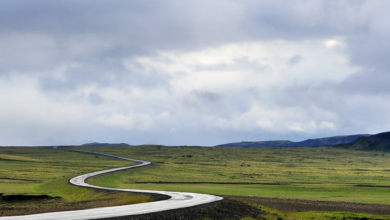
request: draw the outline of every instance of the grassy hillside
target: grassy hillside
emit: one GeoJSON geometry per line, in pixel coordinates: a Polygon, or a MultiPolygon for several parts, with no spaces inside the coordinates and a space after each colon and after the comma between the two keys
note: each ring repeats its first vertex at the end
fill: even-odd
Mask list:
{"type": "Polygon", "coordinates": [[[341,147],[358,150],[381,151],[390,151],[390,132],[383,132],[385,133],[381,133],[367,137],[360,138],[354,142],[347,144],[346,144],[341,147]]]}
{"type": "Polygon", "coordinates": [[[370,136],[367,134],[358,134],[356,135],[336,136],[330,137],[310,139],[303,141],[298,142],[294,142],[286,140],[263,141],[254,141],[256,142],[245,141],[218,145],[215,147],[296,147],[319,146],[332,146],[336,145],[349,143],[354,141],[358,139],[358,138],[370,136]]]}

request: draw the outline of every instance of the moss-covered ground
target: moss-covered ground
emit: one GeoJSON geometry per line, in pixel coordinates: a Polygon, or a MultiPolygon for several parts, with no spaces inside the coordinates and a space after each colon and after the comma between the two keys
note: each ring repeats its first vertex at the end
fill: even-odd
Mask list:
{"type": "MultiPolygon", "coordinates": [[[[328,147],[274,148],[215,148],[178,146],[180,147],[146,146],[113,147],[68,147],[74,149],[107,153],[132,158],[151,161],[154,165],[97,177],[89,180],[92,184],[111,187],[180,191],[206,193],[221,195],[270,197],[270,198],[352,202],[390,205],[390,169],[388,165],[390,161],[390,154],[383,152],[373,152],[357,151],[328,147]]],[[[43,194],[62,197],[62,201],[69,202],[103,200],[112,195],[102,192],[94,192],[89,189],[74,187],[67,184],[68,179],[82,173],[109,168],[129,165],[129,162],[106,157],[67,151],[54,150],[47,148],[0,148],[0,180],[1,188],[0,193],[13,194],[43,194]]],[[[388,219],[387,216],[378,216],[366,214],[338,212],[301,212],[295,213],[278,211],[262,206],[269,214],[269,219],[342,219],[367,217],[373,219],[388,219]]],[[[121,204],[142,201],[150,201],[152,198],[137,198],[133,201],[122,201],[121,204]]]]}
{"type": "Polygon", "coordinates": [[[129,165],[133,162],[123,161],[108,157],[53,149],[46,147],[0,147],[0,192],[3,196],[16,195],[25,195],[29,196],[40,195],[46,195],[54,198],[52,199],[33,199],[29,200],[23,199],[10,201],[0,198],[0,216],[18,215],[54,211],[80,209],[104,206],[108,206],[128,204],[151,201],[153,200],[150,196],[120,192],[110,193],[102,191],[72,186],[68,182],[69,179],[78,175],[94,171],[129,165]]]}
{"type": "MultiPolygon", "coordinates": [[[[310,148],[218,148],[184,147],[138,146],[137,147],[93,148],[93,150],[129,157],[147,160],[154,162],[153,166],[126,171],[91,179],[90,182],[94,184],[116,187],[166,190],[187,191],[225,195],[237,195],[288,198],[314,200],[390,204],[390,169],[388,165],[390,161],[390,154],[379,152],[366,152],[324,147],[310,148]]],[[[87,151],[92,148],[82,148],[87,151]]]]}

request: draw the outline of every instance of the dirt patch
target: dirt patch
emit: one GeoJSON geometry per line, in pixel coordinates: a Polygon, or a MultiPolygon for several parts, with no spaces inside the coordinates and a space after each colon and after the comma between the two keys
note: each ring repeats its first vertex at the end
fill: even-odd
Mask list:
{"type": "Polygon", "coordinates": [[[46,195],[24,195],[20,194],[10,195],[2,195],[4,194],[0,195],[0,199],[6,202],[11,202],[28,201],[35,200],[35,201],[53,199],[61,199],[61,197],[53,197],[46,195]]]}
{"type": "Polygon", "coordinates": [[[154,220],[158,219],[171,220],[181,220],[200,219],[209,218],[215,220],[223,220],[227,219],[232,220],[236,220],[241,219],[245,217],[251,217],[257,219],[263,219],[264,211],[260,209],[246,204],[238,201],[228,199],[224,199],[224,200],[216,202],[188,208],[174,210],[155,213],[156,214],[151,214],[135,216],[128,216],[112,218],[106,218],[103,220],[154,220]]]}
{"type": "Polygon", "coordinates": [[[150,198],[150,200],[155,201],[164,200],[169,198],[168,196],[156,194],[144,194],[140,193],[120,192],[116,191],[114,192],[102,190],[95,190],[91,192],[93,193],[106,192],[113,195],[110,198],[98,199],[83,201],[77,201],[69,202],[64,200],[59,197],[52,197],[44,195],[38,196],[14,195],[10,195],[2,194],[0,198],[0,216],[9,216],[22,215],[42,213],[50,212],[63,211],[67,211],[105,207],[123,205],[123,198],[139,195],[144,195],[150,198]]]}
{"type": "Polygon", "coordinates": [[[360,213],[367,213],[377,215],[390,215],[390,205],[374,204],[354,203],[342,202],[320,201],[288,199],[272,198],[256,197],[232,196],[225,196],[228,198],[234,199],[267,206],[283,211],[292,212],[320,211],[342,211],[360,213]]]}
{"type": "Polygon", "coordinates": [[[0,182],[7,183],[39,183],[42,181],[36,180],[23,179],[7,178],[0,178],[0,182]]]}

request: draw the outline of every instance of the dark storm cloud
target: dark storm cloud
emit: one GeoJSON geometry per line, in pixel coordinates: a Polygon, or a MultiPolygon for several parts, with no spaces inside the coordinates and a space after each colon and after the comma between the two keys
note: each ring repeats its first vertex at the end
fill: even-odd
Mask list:
{"type": "MultiPolygon", "coordinates": [[[[75,61],[80,62],[94,62],[102,63],[106,59],[114,59],[119,60],[123,58],[148,54],[161,50],[185,50],[219,45],[237,41],[271,39],[307,39],[331,37],[339,35],[357,35],[363,32],[367,24],[363,22],[358,22],[350,18],[355,10],[359,10],[364,1],[340,1],[336,2],[322,1],[307,1],[295,0],[288,3],[263,1],[244,1],[239,3],[234,1],[215,1],[211,2],[195,1],[184,2],[178,1],[156,1],[152,3],[143,1],[59,1],[39,0],[34,2],[6,1],[0,1],[0,16],[1,36],[6,37],[16,35],[20,37],[6,42],[12,49],[0,51],[0,57],[9,57],[10,63],[1,65],[3,72],[7,70],[18,71],[51,69],[55,66],[75,61]]],[[[376,47],[374,44],[366,47],[376,47]]],[[[351,47],[351,51],[358,50],[351,47]]],[[[224,68],[219,66],[214,68],[224,68]]]]}
{"type": "MultiPolygon", "coordinates": [[[[90,35],[115,43],[113,51],[123,48],[143,50],[174,49],[185,49],[222,44],[228,42],[241,40],[275,38],[286,39],[291,37],[296,39],[330,36],[343,33],[352,34],[361,29],[361,23],[345,22],[342,3],[328,3],[328,1],[291,1],[287,4],[283,2],[255,1],[245,1],[238,3],[231,1],[215,1],[211,2],[195,1],[184,2],[178,1],[153,2],[137,1],[59,1],[40,0],[32,2],[8,1],[1,1],[0,14],[1,33],[5,34],[10,33],[40,33],[55,37],[56,41],[62,42],[77,35],[90,35]],[[339,18],[341,22],[335,23],[339,18]]],[[[348,7],[359,5],[356,1],[348,1],[348,7]]]]}
{"type": "Polygon", "coordinates": [[[17,32],[25,33],[36,32],[43,33],[55,37],[57,41],[65,40],[77,34],[91,34],[105,40],[114,41],[118,44],[127,47],[137,47],[141,46],[143,50],[148,49],[187,48],[202,46],[208,43],[220,43],[229,34],[227,41],[238,36],[230,26],[237,17],[235,7],[226,7],[233,3],[222,4],[222,2],[205,4],[194,2],[183,3],[179,1],[170,1],[164,2],[154,1],[153,3],[142,1],[58,1],[39,0],[34,2],[2,1],[0,7],[0,22],[2,34],[17,32]],[[225,12],[229,12],[229,17],[225,17],[225,12]]]}
{"type": "MultiPolygon", "coordinates": [[[[154,2],[154,4],[146,4],[139,1],[132,1],[131,3],[127,1],[93,1],[89,0],[83,1],[76,1],[72,0],[66,1],[58,1],[54,2],[49,0],[39,0],[34,2],[6,1],[1,1],[1,17],[0,21],[2,25],[2,32],[19,30],[37,32],[43,32],[69,36],[70,34],[79,33],[104,32],[108,35],[114,31],[122,31],[120,32],[132,31],[133,26],[128,26],[129,22],[135,24],[149,12],[156,11],[158,8],[163,9],[163,5],[158,2],[154,2]],[[132,18],[134,20],[125,20],[132,18]]],[[[155,18],[151,18],[143,23],[146,24],[155,18]]]]}
{"type": "Polygon", "coordinates": [[[360,22],[355,19],[357,11],[364,5],[365,1],[355,1],[351,0],[339,1],[328,1],[324,0],[316,1],[294,0],[287,3],[280,1],[250,1],[247,8],[247,15],[243,24],[246,32],[251,36],[256,38],[259,37],[266,39],[289,39],[294,40],[320,38],[332,37],[336,35],[347,35],[359,33],[367,27],[365,22],[360,22]]]}

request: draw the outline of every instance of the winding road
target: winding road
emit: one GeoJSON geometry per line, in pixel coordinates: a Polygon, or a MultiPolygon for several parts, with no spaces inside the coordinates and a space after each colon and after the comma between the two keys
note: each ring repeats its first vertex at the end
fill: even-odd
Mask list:
{"type": "Polygon", "coordinates": [[[88,178],[99,175],[124,170],[150,165],[151,162],[127,158],[108,154],[85,151],[78,151],[76,152],[96,154],[113,157],[124,160],[132,161],[141,163],[136,165],[105,170],[90,173],[71,178],[70,183],[77,186],[93,188],[114,191],[119,191],[143,193],[149,193],[168,195],[171,198],[167,200],[136,204],[111,207],[106,207],[81,210],[57,212],[45,213],[20,216],[0,217],[0,220],[37,220],[60,219],[76,220],[87,219],[97,219],[115,217],[137,215],[146,214],[170,210],[190,207],[222,200],[224,198],[206,194],[179,192],[147,190],[127,189],[114,188],[110,188],[91,185],[85,182],[88,178]]]}

